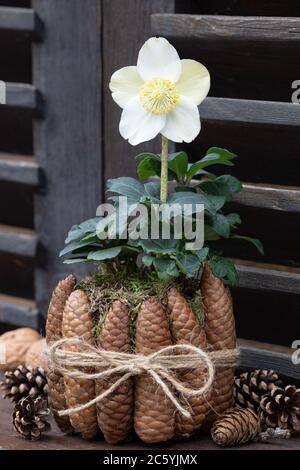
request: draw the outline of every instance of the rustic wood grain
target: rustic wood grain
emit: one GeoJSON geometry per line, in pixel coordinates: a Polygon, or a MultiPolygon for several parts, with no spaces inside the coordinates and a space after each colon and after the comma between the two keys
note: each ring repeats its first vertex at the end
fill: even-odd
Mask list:
{"type": "Polygon", "coordinates": [[[246,206],[257,207],[279,211],[286,211],[296,213],[300,213],[300,189],[292,187],[271,185],[243,183],[243,190],[234,196],[234,202],[246,206]]]}
{"type": "Polygon", "coordinates": [[[231,41],[233,40],[249,42],[254,41],[286,42],[291,48],[293,42],[299,43],[300,39],[300,18],[288,18],[252,16],[245,17],[237,16],[200,15],[178,14],[164,14],[153,14],[151,18],[152,32],[156,35],[175,38],[203,40],[212,40],[231,41]]]}
{"type": "Polygon", "coordinates": [[[43,33],[43,27],[42,23],[34,10],[26,8],[0,7],[0,30],[27,33],[35,39],[42,39],[43,33]]]}
{"type": "Polygon", "coordinates": [[[104,109],[104,141],[105,163],[105,179],[114,177],[136,175],[136,166],[135,155],[145,151],[160,151],[160,139],[133,147],[120,136],[118,128],[122,110],[113,101],[108,86],[112,73],[122,67],[130,65],[136,65],[138,52],[144,41],[151,36],[150,21],[150,15],[154,12],[173,12],[175,7],[175,0],[103,0],[103,58],[104,62],[103,79],[104,109]]]}
{"type": "MultiPolygon", "coordinates": [[[[36,160],[47,179],[47,194],[35,196],[35,225],[40,241],[46,252],[45,263],[40,262],[37,266],[35,277],[36,298],[39,309],[45,314],[51,291],[58,281],[71,271],[58,256],[59,251],[63,248],[65,236],[72,225],[94,216],[102,197],[102,122],[101,105],[102,81],[101,72],[102,62],[101,23],[101,1],[97,0],[33,0],[32,5],[44,24],[47,32],[43,43],[33,43],[33,83],[44,95],[46,102],[46,110],[45,119],[36,119],[34,123],[34,152],[36,160]]],[[[72,266],[72,270],[80,277],[87,270],[80,266],[72,266]]]]}
{"type": "Polygon", "coordinates": [[[238,344],[241,352],[240,359],[240,366],[243,368],[251,368],[274,369],[278,374],[283,375],[291,380],[291,382],[300,380],[300,366],[292,363],[292,354],[294,350],[290,348],[278,346],[252,341],[239,339],[238,344]]]}
{"type": "Polygon", "coordinates": [[[238,286],[243,288],[252,289],[264,290],[289,293],[300,294],[300,269],[270,264],[264,264],[241,260],[234,260],[239,276],[238,286]]]}
{"type": "MultiPolygon", "coordinates": [[[[169,442],[156,445],[145,445],[134,436],[127,443],[112,446],[108,444],[101,438],[95,441],[89,442],[85,441],[78,436],[65,436],[57,429],[56,425],[52,422],[52,430],[46,434],[44,438],[39,441],[34,442],[25,440],[16,435],[12,429],[11,420],[11,404],[6,400],[0,398],[0,450],[80,450],[109,451],[144,450],[145,452],[153,450],[161,451],[168,450],[178,451],[183,450],[220,450],[221,448],[216,446],[208,436],[195,436],[187,440],[177,441],[173,440],[169,442]]],[[[293,439],[285,440],[278,440],[271,443],[249,443],[247,445],[229,449],[232,450],[288,450],[299,449],[300,441],[300,437],[294,437],[293,439]]]]}
{"type": "Polygon", "coordinates": [[[30,84],[12,83],[6,83],[6,103],[0,105],[1,106],[5,106],[28,110],[37,115],[41,115],[43,111],[43,102],[41,94],[36,88],[36,87],[30,84]]]}
{"type": "Polygon", "coordinates": [[[34,257],[36,253],[37,245],[37,235],[33,230],[24,228],[20,228],[12,226],[2,225],[0,223],[0,251],[8,253],[11,253],[23,256],[34,257]]]}
{"type": "Polygon", "coordinates": [[[41,177],[38,166],[33,157],[26,156],[13,154],[4,153],[0,153],[0,181],[7,181],[29,185],[34,187],[39,186],[41,181],[41,177]]]}
{"type": "Polygon", "coordinates": [[[204,121],[217,121],[253,125],[269,125],[292,126],[300,126],[300,107],[290,103],[286,103],[265,101],[237,99],[207,97],[200,106],[200,115],[204,121]]]}
{"type": "Polygon", "coordinates": [[[39,317],[35,302],[30,300],[12,296],[1,294],[0,297],[0,322],[20,327],[28,327],[38,329],[39,325],[39,317]]]}

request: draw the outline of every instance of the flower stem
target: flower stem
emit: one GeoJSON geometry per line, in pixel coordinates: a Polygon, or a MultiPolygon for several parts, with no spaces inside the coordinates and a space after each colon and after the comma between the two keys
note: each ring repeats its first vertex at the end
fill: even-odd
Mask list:
{"type": "Polygon", "coordinates": [[[168,192],[168,140],[166,137],[162,136],[162,141],[161,162],[161,179],[160,198],[161,200],[164,204],[167,200],[168,192]]]}

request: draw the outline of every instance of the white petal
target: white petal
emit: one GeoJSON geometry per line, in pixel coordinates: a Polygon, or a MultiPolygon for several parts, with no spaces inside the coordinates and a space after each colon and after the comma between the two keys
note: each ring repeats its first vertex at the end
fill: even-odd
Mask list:
{"type": "Polygon", "coordinates": [[[126,105],[133,97],[138,95],[140,87],[144,84],[139,74],[136,66],[128,66],[118,70],[112,75],[109,87],[112,92],[112,96],[114,100],[120,107],[124,108],[126,105]]]}
{"type": "Polygon", "coordinates": [[[139,97],[136,97],[131,100],[123,110],[119,127],[120,133],[124,139],[128,139],[130,144],[134,145],[151,140],[157,136],[165,125],[166,121],[165,115],[157,115],[147,112],[141,105],[139,97]]]}
{"type": "Polygon", "coordinates": [[[194,60],[186,59],[181,60],[182,66],[182,72],[180,78],[176,84],[176,88],[180,95],[186,96],[194,101],[198,105],[205,99],[209,91],[210,87],[210,75],[206,67],[200,63],[194,60]]]}
{"type": "Polygon", "coordinates": [[[176,50],[165,38],[159,37],[152,37],[145,42],[139,52],[137,64],[138,71],[141,77],[146,81],[150,80],[154,78],[159,78],[171,80],[172,82],[176,82],[180,77],[182,65],[178,54],[176,50]]]}
{"type": "Polygon", "coordinates": [[[195,139],[199,133],[201,128],[200,117],[198,109],[196,105],[193,101],[188,98],[181,96],[180,101],[170,113],[166,115],[167,117],[166,124],[161,133],[166,137],[174,142],[186,142],[188,143],[195,139]]]}

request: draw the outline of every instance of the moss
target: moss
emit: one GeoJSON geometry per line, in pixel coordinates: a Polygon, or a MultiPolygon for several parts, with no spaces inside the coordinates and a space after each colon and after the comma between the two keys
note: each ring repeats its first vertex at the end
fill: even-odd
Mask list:
{"type": "Polygon", "coordinates": [[[198,288],[199,284],[185,279],[178,281],[163,281],[159,280],[151,274],[130,274],[122,272],[116,274],[112,274],[105,272],[99,271],[77,283],[77,288],[85,291],[89,298],[95,323],[94,332],[97,339],[101,333],[102,327],[107,313],[113,301],[118,300],[124,303],[128,308],[130,316],[130,332],[132,344],[132,350],[134,350],[135,328],[136,320],[143,301],[150,297],[155,297],[165,306],[167,302],[167,292],[171,287],[175,287],[184,294],[201,324],[203,323],[203,312],[201,294],[198,288]]]}

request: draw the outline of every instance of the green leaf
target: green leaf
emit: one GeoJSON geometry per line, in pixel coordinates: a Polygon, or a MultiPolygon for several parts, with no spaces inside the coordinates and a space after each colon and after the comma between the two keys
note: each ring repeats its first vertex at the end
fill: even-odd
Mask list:
{"type": "Polygon", "coordinates": [[[109,179],[107,182],[107,191],[119,194],[123,196],[126,196],[136,202],[141,200],[140,199],[145,196],[144,185],[136,179],[129,177],[122,177],[114,179],[109,179]]]}
{"type": "Polygon", "coordinates": [[[177,244],[177,240],[172,239],[166,240],[154,240],[148,239],[146,240],[139,240],[139,246],[141,246],[145,253],[164,254],[169,254],[173,252],[177,244]]]}
{"type": "Polygon", "coordinates": [[[72,264],[79,263],[88,262],[87,258],[68,258],[70,259],[66,259],[62,262],[65,264],[72,264]]]}
{"type": "Polygon", "coordinates": [[[149,182],[144,185],[146,195],[150,198],[152,202],[157,203],[161,202],[160,201],[160,183],[158,182],[149,182]]]}
{"type": "Polygon", "coordinates": [[[175,261],[161,258],[155,258],[153,263],[157,273],[159,279],[163,280],[167,280],[179,276],[179,272],[177,267],[175,261]]]}
{"type": "Polygon", "coordinates": [[[160,156],[157,154],[156,154],[149,152],[146,152],[139,154],[134,158],[139,162],[144,161],[145,159],[152,158],[150,159],[154,160],[160,161],[160,156]]]}
{"type": "Polygon", "coordinates": [[[177,180],[182,181],[185,177],[187,172],[188,166],[188,155],[184,152],[179,152],[171,154],[170,154],[168,158],[168,168],[176,174],[177,180]]]}
{"type": "Polygon", "coordinates": [[[84,221],[78,225],[75,225],[71,228],[65,241],[66,244],[70,243],[83,237],[85,234],[94,233],[96,229],[97,223],[100,221],[101,217],[94,217],[96,218],[89,219],[85,221],[84,221]]]}
{"type": "Polygon", "coordinates": [[[173,193],[169,196],[168,200],[168,204],[174,204],[176,203],[181,205],[182,206],[186,204],[203,204],[205,209],[212,213],[216,212],[215,211],[214,207],[210,200],[207,196],[202,193],[196,193],[189,191],[187,192],[179,192],[173,193]]]}
{"type": "Polygon", "coordinates": [[[137,170],[138,177],[141,179],[145,179],[149,178],[153,176],[160,176],[161,169],[161,165],[160,161],[158,161],[154,160],[150,157],[143,159],[138,165],[137,170]]]}
{"type": "Polygon", "coordinates": [[[142,262],[145,266],[150,267],[152,265],[155,258],[149,255],[144,255],[142,258],[142,262]]]}
{"type": "Polygon", "coordinates": [[[174,189],[175,192],[190,192],[197,193],[197,189],[193,187],[189,186],[176,186],[174,189]]]}
{"type": "Polygon", "coordinates": [[[226,201],[226,199],[224,196],[220,196],[212,195],[205,194],[206,199],[210,202],[211,208],[213,209],[212,213],[213,212],[220,210],[224,205],[226,201]]]}
{"type": "Polygon", "coordinates": [[[204,237],[205,241],[215,241],[220,239],[220,237],[215,231],[209,224],[205,224],[204,227],[204,237]]]}
{"type": "Polygon", "coordinates": [[[87,259],[89,260],[98,261],[102,261],[106,259],[109,259],[114,258],[120,254],[122,250],[122,247],[118,246],[119,247],[113,247],[95,251],[89,253],[87,259]]]}
{"type": "Polygon", "coordinates": [[[211,215],[209,216],[211,228],[219,235],[225,238],[228,238],[230,234],[230,225],[226,217],[222,214],[216,213],[215,215],[211,215]]]}
{"type": "Polygon", "coordinates": [[[90,236],[92,237],[87,237],[83,240],[82,240],[68,244],[59,254],[60,257],[65,255],[66,254],[70,253],[87,246],[96,244],[101,242],[97,236],[90,236]]]}
{"type": "Polygon", "coordinates": [[[193,252],[195,253],[195,254],[198,258],[200,262],[200,263],[204,262],[207,258],[209,250],[209,248],[208,247],[204,247],[199,250],[193,252]]]}
{"type": "Polygon", "coordinates": [[[205,180],[200,182],[198,186],[203,191],[209,194],[223,196],[226,198],[226,201],[231,201],[234,193],[239,193],[242,189],[242,185],[240,181],[236,178],[231,175],[223,175],[219,177],[212,180],[205,180]]]}
{"type": "Polygon", "coordinates": [[[226,217],[231,227],[236,227],[236,226],[241,224],[242,222],[239,214],[235,213],[229,213],[231,214],[227,214],[226,217]]]}
{"type": "Polygon", "coordinates": [[[213,274],[218,277],[232,285],[235,285],[238,281],[238,274],[234,265],[232,261],[226,258],[225,258],[218,256],[213,256],[210,261],[211,266],[213,274]]]}
{"type": "Polygon", "coordinates": [[[224,149],[216,147],[211,147],[207,152],[206,156],[199,161],[191,165],[188,171],[187,176],[189,180],[191,179],[201,171],[205,168],[212,165],[220,164],[229,166],[233,166],[233,163],[230,161],[236,157],[236,155],[224,149]]]}
{"type": "Polygon", "coordinates": [[[231,238],[243,240],[247,241],[255,246],[259,253],[263,256],[264,254],[264,248],[262,242],[258,239],[245,236],[237,235],[233,235],[231,238]]]}
{"type": "Polygon", "coordinates": [[[178,266],[181,272],[189,277],[194,277],[197,273],[199,270],[200,266],[200,262],[198,256],[189,252],[185,252],[187,253],[181,253],[177,254],[176,259],[177,266],[178,266]]]}

